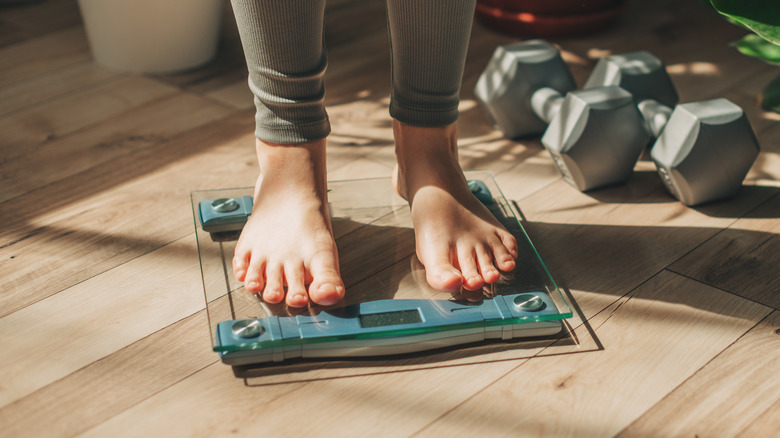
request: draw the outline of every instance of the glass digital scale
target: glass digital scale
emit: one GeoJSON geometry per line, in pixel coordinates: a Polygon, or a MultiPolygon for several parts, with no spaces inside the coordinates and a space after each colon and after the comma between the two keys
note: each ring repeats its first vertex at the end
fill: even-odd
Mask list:
{"type": "Polygon", "coordinates": [[[341,303],[327,307],[314,305],[301,309],[263,302],[259,295],[249,292],[233,277],[231,261],[238,235],[252,209],[252,188],[198,191],[191,195],[205,296],[213,348],[228,365],[245,365],[278,362],[302,358],[333,358],[386,356],[431,350],[494,339],[502,340],[557,335],[563,328],[561,320],[572,317],[571,309],[544,265],[517,218],[514,210],[501,193],[489,171],[465,172],[472,191],[517,239],[519,250],[516,269],[481,291],[453,295],[436,291],[426,284],[424,269],[415,256],[414,236],[408,204],[394,192],[389,178],[329,182],[329,204],[339,255],[341,272],[346,288],[346,297],[341,303]]]}

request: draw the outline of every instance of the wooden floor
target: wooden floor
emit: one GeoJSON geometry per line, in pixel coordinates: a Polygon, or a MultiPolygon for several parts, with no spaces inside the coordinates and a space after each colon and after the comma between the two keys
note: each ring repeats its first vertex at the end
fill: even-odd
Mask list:
{"type": "MultiPolygon", "coordinates": [[[[537,139],[509,142],[496,133],[473,99],[473,85],[495,46],[515,40],[475,24],[464,80],[460,140],[463,168],[492,170],[507,197],[515,201],[530,235],[556,279],[570,295],[576,311],[572,340],[520,348],[495,346],[483,354],[466,349],[415,363],[384,360],[353,367],[324,367],[239,378],[211,350],[189,196],[195,190],[252,185],[257,172],[253,152],[253,111],[239,42],[228,15],[218,58],[204,68],[184,74],[162,76],[118,74],[93,63],[75,0],[47,0],[29,7],[0,8],[0,387],[0,435],[5,437],[70,436],[383,436],[778,436],[780,417],[780,116],[760,111],[754,97],[780,70],[741,55],[727,44],[745,33],[706,10],[700,0],[633,1],[616,27],[589,37],[554,38],[581,85],[599,55],[647,49],[665,60],[683,102],[724,96],[744,107],[763,148],[738,198],[693,209],[671,200],[645,160],[628,184],[583,195],[562,181],[537,139]]],[[[334,130],[329,147],[329,178],[336,180],[390,175],[394,160],[387,106],[389,58],[382,1],[333,0],[328,5],[326,39],[330,53],[326,95],[334,130]]]]}

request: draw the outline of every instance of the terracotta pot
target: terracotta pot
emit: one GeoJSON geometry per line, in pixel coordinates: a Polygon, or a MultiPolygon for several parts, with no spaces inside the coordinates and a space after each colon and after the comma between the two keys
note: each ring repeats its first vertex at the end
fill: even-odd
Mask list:
{"type": "Polygon", "coordinates": [[[578,35],[595,32],[604,29],[614,22],[624,10],[627,0],[478,0],[476,13],[480,20],[489,28],[514,35],[523,36],[551,36],[578,35]]]}

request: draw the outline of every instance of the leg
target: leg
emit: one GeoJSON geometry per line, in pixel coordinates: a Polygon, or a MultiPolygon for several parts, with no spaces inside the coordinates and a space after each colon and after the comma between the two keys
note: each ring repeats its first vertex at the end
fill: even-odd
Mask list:
{"type": "Polygon", "coordinates": [[[514,270],[517,247],[515,239],[470,192],[457,158],[457,111],[460,87],[473,16],[475,0],[388,0],[388,12],[393,60],[393,88],[390,111],[394,121],[394,133],[398,163],[395,184],[399,193],[409,201],[415,230],[417,256],[426,268],[427,282],[440,291],[455,292],[461,288],[477,290],[485,284],[497,281],[500,275],[498,270],[514,270]]]}
{"type": "Polygon", "coordinates": [[[256,127],[256,149],[260,172],[255,188],[253,212],[238,241],[233,261],[234,275],[249,291],[262,294],[264,300],[275,303],[285,300],[290,307],[305,307],[310,300],[323,305],[334,304],[344,296],[344,286],[339,274],[337,249],[333,239],[327,203],[325,138],[330,129],[323,102],[324,91],[323,80],[326,58],[322,40],[324,1],[310,0],[232,0],[249,70],[249,82],[257,106],[256,127]]]}

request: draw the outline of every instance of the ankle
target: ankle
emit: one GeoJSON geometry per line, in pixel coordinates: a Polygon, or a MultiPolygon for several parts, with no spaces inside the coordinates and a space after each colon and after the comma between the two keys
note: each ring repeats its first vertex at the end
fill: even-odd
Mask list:
{"type": "Polygon", "coordinates": [[[432,152],[437,153],[445,152],[453,156],[457,156],[458,127],[456,122],[446,126],[428,127],[422,127],[409,125],[393,119],[393,131],[396,149],[396,154],[398,158],[399,164],[403,165],[405,161],[417,161],[418,157],[432,152]]]}
{"type": "Polygon", "coordinates": [[[325,190],[327,183],[326,152],[324,139],[311,142],[296,144],[277,144],[262,141],[258,139],[256,144],[257,159],[264,184],[287,184],[313,186],[319,189],[325,190]]]}
{"type": "Polygon", "coordinates": [[[408,135],[415,137],[425,137],[440,138],[444,137],[450,139],[457,140],[458,126],[456,122],[448,125],[440,126],[417,126],[404,123],[397,120],[393,119],[393,134],[397,137],[408,135]]]}

